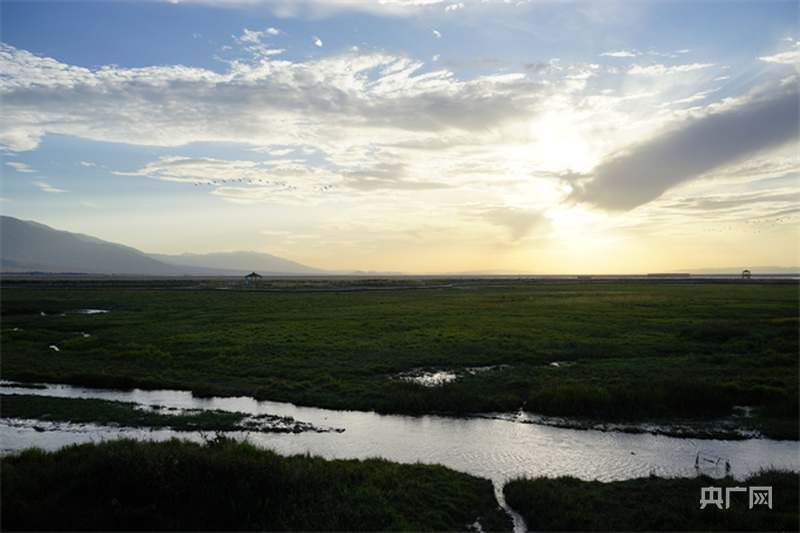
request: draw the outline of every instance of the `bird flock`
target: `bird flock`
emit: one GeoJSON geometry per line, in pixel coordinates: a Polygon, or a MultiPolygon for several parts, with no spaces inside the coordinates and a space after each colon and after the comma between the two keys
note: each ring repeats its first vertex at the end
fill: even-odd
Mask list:
{"type": "Polygon", "coordinates": [[[756,234],[761,233],[762,229],[766,230],[777,225],[798,221],[798,217],[790,215],[778,217],[772,217],[750,220],[744,220],[744,226],[730,224],[712,228],[704,228],[702,232],[716,232],[718,233],[738,231],[744,233],[756,234]]]}
{"type": "MultiPolygon", "coordinates": [[[[258,185],[270,187],[281,192],[298,190],[298,186],[290,185],[284,181],[277,181],[258,179],[251,179],[233,178],[231,179],[215,179],[196,181],[192,182],[194,186],[224,186],[237,185],[241,183],[245,185],[258,185]]],[[[310,188],[314,192],[323,192],[332,190],[338,187],[333,184],[326,184],[322,185],[315,185],[310,188]]]]}

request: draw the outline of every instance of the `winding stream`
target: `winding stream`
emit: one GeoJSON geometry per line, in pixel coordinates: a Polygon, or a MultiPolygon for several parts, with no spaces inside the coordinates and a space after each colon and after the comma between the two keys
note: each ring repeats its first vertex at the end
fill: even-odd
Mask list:
{"type": "MultiPolygon", "coordinates": [[[[208,409],[286,416],[322,427],[341,428],[344,432],[264,433],[231,433],[234,438],[246,438],[252,443],[285,455],[310,454],[330,459],[358,459],[381,457],[395,462],[440,464],[456,470],[492,480],[502,505],[502,485],[512,478],[569,475],[585,480],[613,481],[655,475],[666,477],[690,477],[696,475],[695,462],[697,455],[722,458],[730,463],[730,474],[740,480],[764,467],[800,470],[800,443],[796,441],[777,441],[768,439],[718,440],[679,438],[642,433],[636,434],[608,431],[566,429],[531,423],[525,416],[508,416],[457,418],[438,416],[381,415],[372,412],[336,411],[268,401],[259,402],[247,397],[201,399],[192,397],[190,392],[166,390],[145,391],[139,390],[126,391],[91,389],[61,385],[48,385],[43,389],[20,388],[9,382],[0,382],[0,392],[8,394],[31,394],[75,398],[95,398],[177,408],[208,409]]],[[[53,450],[72,443],[105,440],[122,437],[161,440],[176,436],[200,441],[200,434],[194,433],[31,421],[0,419],[0,453],[6,455],[33,446],[53,450]]],[[[725,475],[725,467],[713,465],[702,472],[718,477],[725,475]]]]}

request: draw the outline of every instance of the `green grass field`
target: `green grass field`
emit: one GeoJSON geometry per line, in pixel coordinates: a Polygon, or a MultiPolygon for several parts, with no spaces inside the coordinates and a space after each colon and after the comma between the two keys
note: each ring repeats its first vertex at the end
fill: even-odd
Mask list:
{"type": "Polygon", "coordinates": [[[644,478],[606,483],[595,481],[583,481],[569,477],[516,480],[509,482],[504,489],[507,502],[524,517],[529,528],[534,531],[798,531],[799,476],[796,472],[772,471],[759,472],[742,481],[726,478],[721,480],[708,477],[666,479],[653,476],[644,478]],[[729,507],[708,504],[701,509],[701,491],[704,486],[720,488],[723,502],[729,488],[745,488],[730,492],[729,507]],[[772,491],[772,508],[762,504],[749,507],[749,487],[770,487],[772,491]]]}
{"type": "Polygon", "coordinates": [[[2,293],[2,375],[4,379],[69,383],[91,386],[191,389],[196,395],[240,395],[324,407],[411,413],[466,413],[525,409],[533,413],[609,421],[686,421],[699,423],[743,413],[734,406],[751,406],[755,416],[733,418],[738,426],[756,428],[773,437],[798,439],[798,283],[760,282],[630,282],[560,283],[519,280],[366,279],[264,280],[257,290],[220,290],[230,282],[186,280],[105,280],[5,281],[2,293]],[[432,388],[397,378],[402,374],[438,370],[455,372],[459,379],[432,388]],[[105,309],[108,313],[82,314],[79,309],[105,309]]]}
{"type": "Polygon", "coordinates": [[[48,422],[92,423],[102,425],[114,425],[126,427],[167,428],[177,431],[204,432],[244,431],[267,432],[277,432],[328,431],[322,428],[317,428],[307,423],[296,421],[290,417],[281,417],[273,415],[249,415],[244,413],[213,410],[182,410],[178,412],[169,408],[142,409],[133,403],[87,398],[62,398],[45,396],[18,394],[2,394],[0,397],[2,416],[8,418],[33,419],[48,422]]]}
{"type": "Polygon", "coordinates": [[[216,531],[464,531],[478,520],[487,531],[509,530],[506,517],[497,506],[491,482],[434,465],[401,465],[378,459],[333,461],[304,456],[283,457],[247,444],[217,438],[200,445],[175,440],[161,443],[124,440],[72,446],[53,453],[31,450],[2,460],[2,531],[31,530],[94,531],[216,531]]]}

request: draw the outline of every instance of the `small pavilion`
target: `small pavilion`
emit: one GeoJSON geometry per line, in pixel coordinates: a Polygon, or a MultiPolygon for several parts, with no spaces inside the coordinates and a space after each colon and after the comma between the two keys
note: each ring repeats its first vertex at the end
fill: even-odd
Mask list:
{"type": "Polygon", "coordinates": [[[745,269],[742,273],[742,279],[751,279],[751,274],[750,270],[745,269]]]}
{"type": "Polygon", "coordinates": [[[262,277],[262,276],[257,273],[253,271],[249,274],[245,276],[245,286],[248,286],[251,282],[257,284],[259,283],[262,277]]]}

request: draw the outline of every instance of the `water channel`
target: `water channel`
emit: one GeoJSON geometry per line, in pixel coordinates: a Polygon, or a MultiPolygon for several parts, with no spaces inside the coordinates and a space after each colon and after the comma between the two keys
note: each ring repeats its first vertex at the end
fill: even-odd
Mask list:
{"type": "MultiPolygon", "coordinates": [[[[330,459],[359,459],[379,457],[395,462],[440,464],[461,472],[492,480],[498,494],[503,484],[512,478],[568,475],[587,480],[613,481],[655,475],[666,477],[688,477],[696,475],[695,460],[698,455],[723,460],[701,471],[718,478],[726,474],[725,461],[730,465],[729,475],[742,479],[762,468],[800,469],[800,442],[767,439],[723,440],[680,438],[644,433],[568,429],[532,423],[525,414],[458,418],[435,416],[382,415],[371,412],[329,410],[276,402],[259,401],[246,397],[199,399],[184,391],[102,390],[50,384],[41,389],[22,388],[8,382],[0,382],[0,392],[7,394],[34,394],[73,398],[94,398],[181,409],[206,409],[286,416],[324,428],[335,428],[343,431],[288,433],[232,433],[233,438],[242,439],[284,455],[309,454],[330,459]]],[[[52,451],[68,444],[124,437],[157,440],[177,437],[199,441],[202,437],[197,433],[4,419],[0,419],[0,452],[4,455],[34,446],[52,451]]]]}

